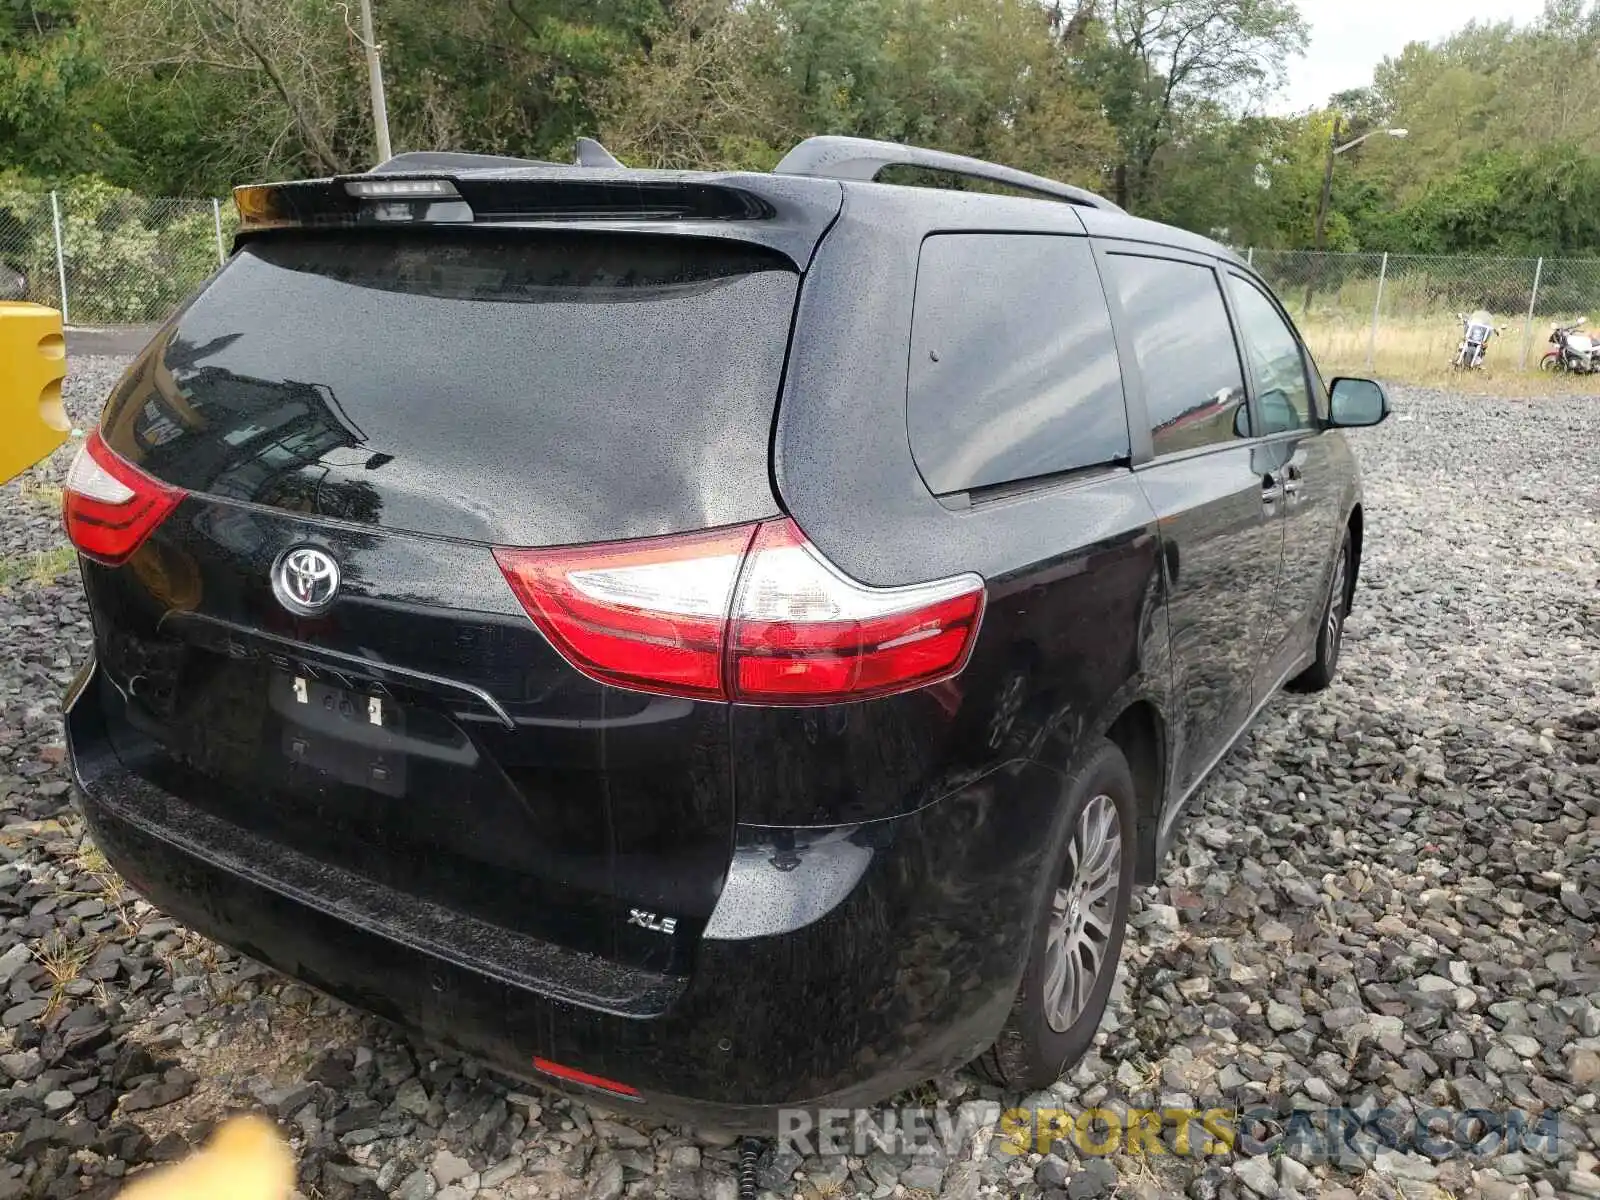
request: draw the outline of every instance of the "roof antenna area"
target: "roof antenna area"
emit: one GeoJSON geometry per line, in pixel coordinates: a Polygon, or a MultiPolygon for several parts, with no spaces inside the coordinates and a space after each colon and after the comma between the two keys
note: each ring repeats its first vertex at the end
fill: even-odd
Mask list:
{"type": "Polygon", "coordinates": [[[625,166],[609,152],[601,143],[594,139],[580,136],[576,139],[575,152],[575,165],[582,167],[599,168],[621,168],[625,166]]]}

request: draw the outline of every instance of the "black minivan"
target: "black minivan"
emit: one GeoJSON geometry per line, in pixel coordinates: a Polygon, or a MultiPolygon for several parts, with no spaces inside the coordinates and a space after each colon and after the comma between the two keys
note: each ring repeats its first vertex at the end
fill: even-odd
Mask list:
{"type": "Polygon", "coordinates": [[[1377,424],[1388,409],[1369,380],[1323,381],[1283,308],[1245,262],[1212,241],[1133,217],[1090,193],[992,164],[886,143],[827,137],[798,145],[772,173],[669,173],[436,154],[404,154],[363,175],[239,189],[240,231],[230,260],[134,361],[70,471],[64,509],[94,616],[95,654],[68,697],[71,755],[93,836],[130,883],[167,912],[252,957],[514,1074],[589,1089],[705,1124],[765,1129],[775,1106],[867,1103],[972,1059],[1008,1086],[1045,1085],[1090,1044],[1111,988],[1133,885],[1153,879],[1185,802],[1280,685],[1326,686],[1335,668],[1364,540],[1358,472],[1339,427],[1377,424]],[[891,168],[976,178],[985,191],[875,182],[891,168]]]}

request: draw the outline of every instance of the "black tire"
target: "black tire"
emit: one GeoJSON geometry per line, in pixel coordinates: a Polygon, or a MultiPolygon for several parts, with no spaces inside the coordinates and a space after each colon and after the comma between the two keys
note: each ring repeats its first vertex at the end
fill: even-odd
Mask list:
{"type": "MultiPolygon", "coordinates": [[[[1040,1090],[1055,1082],[1090,1048],[1110,995],[1122,949],[1133,884],[1136,847],[1136,793],[1128,765],[1118,747],[1102,740],[1063,784],[1070,829],[1053,866],[1053,877],[1060,882],[1043,909],[1033,936],[1029,959],[1011,1013],[995,1044],[973,1064],[980,1074],[998,1086],[1016,1090],[1040,1090]],[[1059,914],[1081,912],[1102,917],[1108,929],[1103,943],[1092,935],[1091,926],[1080,920],[1077,925],[1100,947],[1092,985],[1064,1029],[1054,1027],[1065,1018],[1059,1007],[1047,1008],[1046,979],[1051,964],[1051,932],[1059,914]],[[1075,847],[1081,852],[1089,823],[1107,817],[1103,798],[1110,800],[1121,849],[1113,886],[1109,864],[1081,880],[1074,880],[1075,847]],[[1073,894],[1073,885],[1092,884],[1098,876],[1108,887],[1104,906],[1058,903],[1055,897],[1073,894]]],[[[1081,968],[1086,960],[1081,954],[1076,960],[1081,968]]]]}
{"type": "Polygon", "coordinates": [[[1345,621],[1348,615],[1353,592],[1354,564],[1351,533],[1347,528],[1342,539],[1332,581],[1319,624],[1314,663],[1291,682],[1290,687],[1294,691],[1313,692],[1327,689],[1336,674],[1341,649],[1345,621]]]}
{"type": "Polygon", "coordinates": [[[1553,373],[1565,373],[1567,369],[1564,357],[1552,351],[1543,356],[1540,362],[1541,371],[1553,373]]]}

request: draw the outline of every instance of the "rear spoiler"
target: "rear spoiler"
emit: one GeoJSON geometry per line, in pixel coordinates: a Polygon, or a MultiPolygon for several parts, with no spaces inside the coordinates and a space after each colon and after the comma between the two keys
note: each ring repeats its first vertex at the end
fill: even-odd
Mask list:
{"type": "Polygon", "coordinates": [[[545,220],[767,220],[776,215],[772,205],[752,192],[722,185],[682,181],[640,181],[636,179],[572,179],[568,168],[555,168],[561,175],[521,172],[489,178],[435,174],[367,174],[312,181],[240,186],[234,191],[242,234],[287,227],[342,226],[405,222],[458,223],[545,220]]]}
{"type": "Polygon", "coordinates": [[[671,233],[726,238],[770,246],[804,269],[817,242],[842,206],[842,189],[837,182],[750,174],[684,177],[665,172],[653,175],[632,171],[531,164],[493,169],[401,171],[393,159],[374,172],[315,180],[241,186],[233,189],[240,220],[237,242],[277,230],[394,227],[403,225],[530,227],[671,233]]]}

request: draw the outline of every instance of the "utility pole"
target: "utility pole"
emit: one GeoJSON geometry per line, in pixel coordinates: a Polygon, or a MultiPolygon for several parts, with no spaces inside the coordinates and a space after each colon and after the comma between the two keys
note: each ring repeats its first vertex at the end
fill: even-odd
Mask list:
{"type": "Polygon", "coordinates": [[[1326,220],[1331,201],[1331,192],[1335,158],[1342,129],[1342,115],[1336,115],[1327,147],[1325,168],[1314,227],[1314,257],[1307,277],[1303,311],[1309,315],[1314,293],[1323,273],[1324,263],[1321,254],[1324,248],[1326,220]]]}
{"type": "Polygon", "coordinates": [[[1328,144],[1323,182],[1315,221],[1314,246],[1318,256],[1313,264],[1313,271],[1307,283],[1304,308],[1309,312],[1314,291],[1322,276],[1324,263],[1320,255],[1325,245],[1325,228],[1331,201],[1331,190],[1336,156],[1352,149],[1379,134],[1405,139],[1409,132],[1403,128],[1386,128],[1374,129],[1342,145],[1339,140],[1344,128],[1342,114],[1336,114],[1332,131],[1328,144]]]}
{"type": "Polygon", "coordinates": [[[375,35],[371,0],[361,0],[360,5],[362,28],[362,38],[368,66],[372,109],[378,161],[383,162],[392,156],[383,79],[379,48],[375,35]]]}
{"type": "Polygon", "coordinates": [[[1335,156],[1338,150],[1340,137],[1342,130],[1342,115],[1336,115],[1327,150],[1324,175],[1315,223],[1314,248],[1319,252],[1324,249],[1326,220],[1331,201],[1331,192],[1333,177],[1335,156]]]}
{"type": "Polygon", "coordinates": [[[1374,129],[1344,144],[1340,144],[1339,139],[1343,130],[1342,114],[1337,113],[1328,145],[1323,183],[1315,223],[1315,250],[1322,251],[1325,243],[1325,227],[1331,200],[1331,190],[1336,156],[1353,149],[1371,138],[1380,134],[1402,139],[1408,136],[1408,130],[1403,128],[1384,128],[1374,129]]]}

